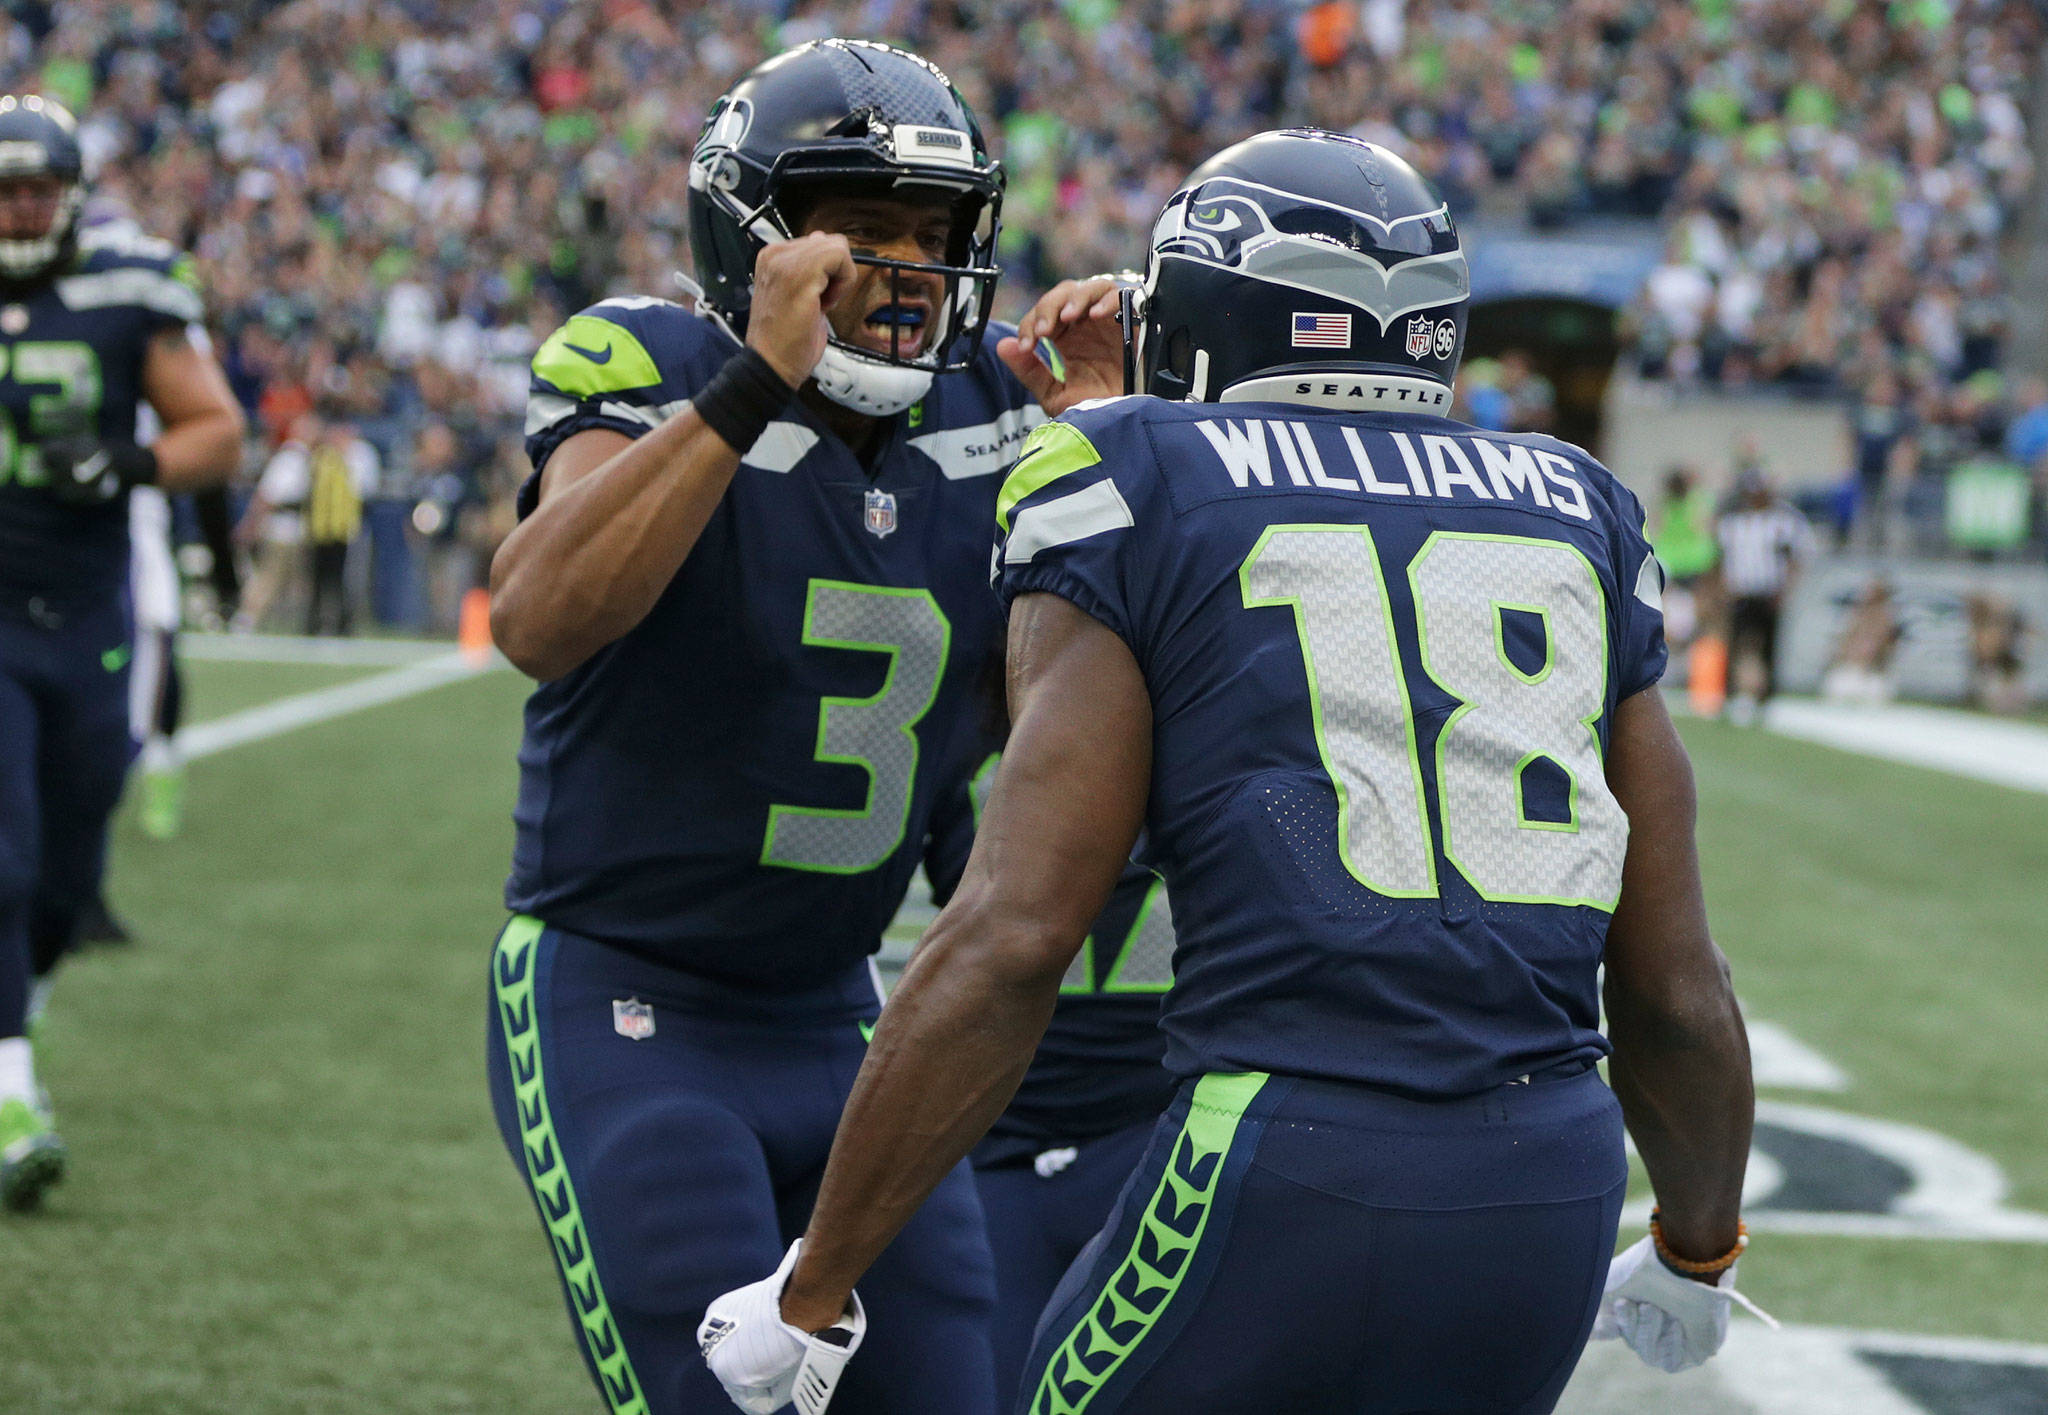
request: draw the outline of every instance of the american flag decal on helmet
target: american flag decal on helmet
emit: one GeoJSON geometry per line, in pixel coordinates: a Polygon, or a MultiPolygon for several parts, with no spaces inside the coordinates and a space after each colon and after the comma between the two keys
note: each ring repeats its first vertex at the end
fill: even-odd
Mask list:
{"type": "Polygon", "coordinates": [[[1347,313],[1336,314],[1295,312],[1292,316],[1291,344],[1296,347],[1317,347],[1348,348],[1351,344],[1351,315],[1347,313]]]}

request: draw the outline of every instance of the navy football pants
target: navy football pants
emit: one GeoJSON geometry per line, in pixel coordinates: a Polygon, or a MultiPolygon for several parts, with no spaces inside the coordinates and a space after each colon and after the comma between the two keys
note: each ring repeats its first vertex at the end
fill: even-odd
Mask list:
{"type": "Polygon", "coordinates": [[[1627,1179],[1618,1104],[1591,1069],[1449,1102],[1424,1102],[1353,1086],[1253,1074],[1206,1076],[1181,1088],[1105,1229],[1059,1286],[1028,1361],[1018,1412],[1042,1415],[1536,1415],[1552,1410],[1587,1340],[1605,1278],[1627,1179]]]}
{"type": "Polygon", "coordinates": [[[1040,1317],[1060,1281],[1080,1253],[1103,1226],[1152,1137],[1155,1123],[1149,1121],[1090,1140],[974,1170],[995,1262],[997,1305],[993,1333],[997,1388],[1005,1409],[1013,1402],[1040,1317]]]}
{"type": "MultiPolygon", "coordinates": [[[[695,1331],[712,1298],[769,1274],[807,1221],[841,1110],[866,1049],[861,1024],[875,1019],[880,1003],[866,967],[833,986],[772,997],[709,982],[518,916],[505,927],[492,958],[488,1066],[498,1126],[540,1209],[582,1351],[612,1415],[721,1415],[734,1409],[697,1351],[695,1331]]],[[[994,1287],[983,1218],[965,1165],[947,1179],[859,1285],[871,1326],[832,1403],[833,1415],[994,1415],[996,1398],[987,1339],[994,1287]]]]}
{"type": "Polygon", "coordinates": [[[104,869],[107,827],[134,752],[128,721],[129,622],[125,602],[118,599],[100,608],[65,617],[30,619],[16,606],[0,607],[0,1038],[23,1035],[30,977],[49,970],[72,942],[78,910],[97,896],[104,869]]]}

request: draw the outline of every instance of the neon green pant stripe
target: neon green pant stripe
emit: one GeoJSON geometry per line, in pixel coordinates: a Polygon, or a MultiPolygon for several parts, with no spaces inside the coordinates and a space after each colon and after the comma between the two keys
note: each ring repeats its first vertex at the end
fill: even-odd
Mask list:
{"type": "Polygon", "coordinates": [[[547,1102],[535,996],[535,954],[544,923],[529,916],[516,916],[501,933],[493,962],[493,988],[511,1071],[526,1172],[554,1250],[555,1257],[609,1410],[615,1415],[648,1415],[648,1406],[607,1303],[547,1102]]]}
{"type": "Polygon", "coordinates": [[[1169,1156],[1160,1184],[1145,1205],[1132,1246],[1090,1307],[1052,1355],[1033,1397],[1031,1415],[1081,1415],[1152,1329],[1174,1299],[1206,1231],[1226,1159],[1246,1109],[1269,1078],[1265,1073],[1207,1074],[1197,1084],[1187,1118],[1169,1156]],[[1160,1219],[1162,1209],[1174,1215],[1172,1226],[1160,1219]]]}

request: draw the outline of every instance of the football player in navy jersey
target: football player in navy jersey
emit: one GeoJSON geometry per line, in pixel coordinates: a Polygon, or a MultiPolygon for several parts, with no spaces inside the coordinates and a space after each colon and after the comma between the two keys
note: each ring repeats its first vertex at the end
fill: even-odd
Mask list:
{"type": "Polygon", "coordinates": [[[1724,963],[1706,928],[1694,843],[1692,772],[1655,687],[1664,667],[1658,576],[1635,498],[1579,449],[1544,437],[1488,434],[1443,417],[1463,339],[1468,269],[1446,207],[1409,165],[1383,148],[1338,135],[1292,130],[1255,137],[1212,158],[1168,203],[1155,230],[1138,362],[1145,395],[1085,405],[1035,433],[999,497],[998,588],[1009,605],[1010,737],[963,881],[924,939],[875,1034],[794,1261],[711,1305],[712,1366],[735,1387],[772,1380],[830,1332],[880,1247],[1004,1108],[1054,1007],[1060,981],[1138,838],[1172,895],[1178,944],[1163,1024],[1179,1092],[1104,1230],[1063,1281],[1043,1320],[1017,1409],[1030,1412],[1537,1412],[1551,1410],[1595,1324],[1667,1370],[1706,1360],[1724,1338],[1743,1238],[1737,1213],[1753,1111],[1746,1041],[1724,963]],[[1609,1262],[1626,1183],[1624,1116],[1662,1206],[1650,1238],[1609,1262]],[[1614,1089],[1596,1071],[1603,961],[1614,1089]]]}
{"type": "MultiPolygon", "coordinates": [[[[1003,470],[1050,408],[1121,383],[1122,349],[1087,339],[1085,310],[1043,309],[1032,318],[1067,356],[1065,382],[988,324],[1002,179],[969,110],[943,74],[918,57],[878,44],[828,40],[773,58],[738,83],[709,114],[689,175],[696,307],[647,298],[608,299],[574,316],[536,352],[526,433],[536,473],[521,494],[522,522],[493,562],[493,631],[511,660],[541,681],[527,707],[508,924],[491,961],[490,1070],[500,1128],[542,1214],[582,1352],[610,1410],[667,1413],[727,1408],[696,1350],[696,1322],[708,1299],[782,1257],[806,1219],[838,1116],[882,1002],[870,960],[923,852],[933,812],[979,764],[978,687],[1001,657],[1001,616],[988,584],[988,533],[1003,470]]],[[[879,1261],[869,1289],[886,1295],[840,1409],[968,1415],[992,1409],[989,1254],[971,1179],[960,1166],[879,1261]]],[[[847,1349],[819,1342],[822,1364],[847,1349]]]]}
{"type": "Polygon", "coordinates": [[[134,751],[127,718],[130,656],[128,492],[145,483],[180,492],[223,481],[237,464],[242,416],[206,343],[189,257],[125,224],[80,230],[84,191],[75,120],[62,106],[37,96],[0,96],[0,1205],[33,1208],[64,1171],[65,1151],[35,1078],[26,1032],[30,993],[76,940],[81,912],[99,896],[106,826],[134,751]],[[148,448],[136,443],[138,409],[147,404],[163,430],[148,448]]]}

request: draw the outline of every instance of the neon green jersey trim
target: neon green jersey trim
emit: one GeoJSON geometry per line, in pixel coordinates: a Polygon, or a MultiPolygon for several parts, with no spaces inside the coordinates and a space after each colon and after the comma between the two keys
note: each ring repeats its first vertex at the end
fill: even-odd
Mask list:
{"type": "Polygon", "coordinates": [[[615,322],[591,315],[575,315],[549,337],[534,355],[532,366],[534,373],[568,396],[593,397],[603,393],[656,386],[662,378],[650,354],[634,335],[615,322]]]}
{"type": "Polygon", "coordinates": [[[493,990],[508,1059],[528,1181],[543,1220],[583,1343],[611,1415],[649,1415],[649,1407],[608,1307],[571,1179],[553,1124],[545,1084],[534,981],[537,944],[545,926],[538,918],[515,915],[501,934],[492,963],[493,990]]]}
{"type": "Polygon", "coordinates": [[[1100,455],[1085,434],[1065,423],[1049,422],[1038,426],[1025,441],[1018,460],[1009,473],[999,493],[997,504],[997,521],[1006,533],[1010,528],[1010,514],[1019,503],[1059,478],[1100,462],[1100,455]]]}
{"type": "Polygon", "coordinates": [[[1029,1406],[1031,1415],[1081,1415],[1153,1328],[1173,1300],[1191,1267],[1210,1220],[1225,1161],[1245,1112],[1269,1078],[1265,1073],[1207,1074],[1197,1083],[1188,1115],[1154,1194],[1144,1207],[1134,1243],[1085,1314],[1054,1351],[1029,1406]]]}

